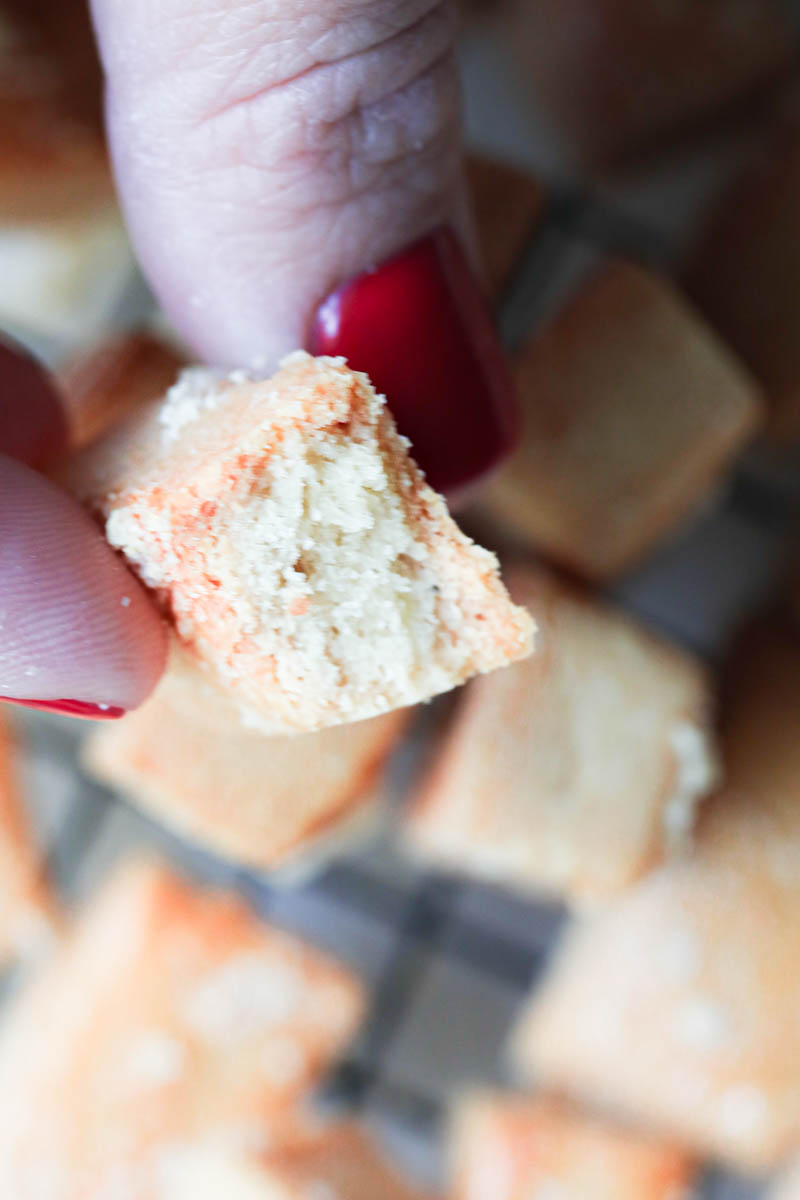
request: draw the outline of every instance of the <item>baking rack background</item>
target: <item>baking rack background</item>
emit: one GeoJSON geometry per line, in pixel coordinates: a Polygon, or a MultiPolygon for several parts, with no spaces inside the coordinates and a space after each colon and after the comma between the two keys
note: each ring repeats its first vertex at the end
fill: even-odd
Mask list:
{"type": "MultiPolygon", "coordinates": [[[[360,1035],[325,1087],[323,1103],[357,1112],[420,1180],[435,1182],[441,1169],[440,1128],[448,1097],[467,1083],[508,1080],[503,1054],[506,1035],[523,1000],[544,968],[566,917],[558,905],[523,902],[492,888],[421,871],[400,856],[386,827],[374,834],[360,850],[336,856],[320,873],[293,887],[264,880],[207,856],[168,834],[81,773],[76,759],[81,730],[76,724],[32,713],[25,716],[25,783],[38,833],[54,880],[67,900],[76,901],[103,875],[114,860],[135,848],[155,847],[203,881],[234,886],[266,917],[328,949],[359,972],[371,987],[372,1003],[360,1035]]],[[[648,624],[715,662],[739,622],[767,596],[783,568],[800,516],[799,459],[759,449],[750,452],[691,525],[612,590],[613,598],[648,624]]],[[[591,188],[560,179],[554,165],[546,210],[521,257],[500,308],[500,330],[514,350],[599,260],[617,253],[669,270],[711,187],[746,154],[752,131],[741,126],[681,149],[620,184],[591,188]]],[[[528,165],[547,162],[547,148],[538,141],[527,106],[513,93],[492,39],[490,23],[465,41],[463,55],[470,143],[528,165]]],[[[421,713],[414,733],[394,764],[386,788],[389,809],[401,806],[446,700],[421,713]]],[[[698,1193],[706,1200],[749,1200],[759,1194],[756,1186],[709,1169],[698,1193]]],[[[140,280],[133,278],[120,301],[114,324],[130,324],[148,311],[151,302],[140,280]]]]}

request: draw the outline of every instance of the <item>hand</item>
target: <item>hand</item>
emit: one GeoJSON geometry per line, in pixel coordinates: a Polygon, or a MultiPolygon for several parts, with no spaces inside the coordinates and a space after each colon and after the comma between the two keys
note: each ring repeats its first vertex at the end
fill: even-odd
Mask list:
{"type": "MultiPolygon", "coordinates": [[[[514,416],[507,371],[473,273],[470,221],[462,180],[453,0],[93,0],[94,16],[107,79],[109,130],[123,203],[141,262],[169,315],[201,357],[219,364],[271,370],[283,354],[304,345],[317,352],[343,353],[382,389],[432,483],[451,496],[472,485],[506,453],[513,437],[514,416]]],[[[2,510],[0,694],[103,716],[134,707],[146,697],[164,665],[165,635],[143,592],[75,504],[21,464],[4,460],[0,468],[2,510]]],[[[9,413],[27,412],[52,432],[61,425],[56,397],[29,367],[30,402],[9,387],[9,413]]]]}
{"type": "Polygon", "coordinates": [[[155,684],[165,663],[167,638],[163,623],[141,585],[106,544],[100,531],[75,501],[30,468],[46,462],[66,447],[68,423],[54,387],[30,358],[0,343],[0,384],[3,396],[0,419],[0,695],[25,704],[83,716],[112,717],[140,704],[155,684]]]}
{"type": "Polygon", "coordinates": [[[141,262],[170,317],[200,355],[219,365],[272,370],[282,355],[297,348],[344,355],[382,390],[431,483],[451,496],[472,485],[508,451],[516,423],[507,371],[469,263],[472,234],[462,175],[454,0],[92,0],[107,81],[109,131],[124,207],[141,262]]]}

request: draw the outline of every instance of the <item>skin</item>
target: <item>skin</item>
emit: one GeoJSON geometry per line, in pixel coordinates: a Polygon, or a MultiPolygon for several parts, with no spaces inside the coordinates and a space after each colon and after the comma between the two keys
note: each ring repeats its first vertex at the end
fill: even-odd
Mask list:
{"type": "MultiPolygon", "coordinates": [[[[461,177],[454,4],[449,0],[93,0],[93,13],[106,74],[109,135],[123,204],[140,261],[168,315],[201,357],[221,365],[271,368],[283,354],[303,344],[316,305],[338,284],[390,256],[443,222],[450,222],[471,245],[461,177]]],[[[26,467],[0,456],[0,693],[21,698],[65,697],[132,709],[146,698],[164,667],[165,633],[147,598],[74,503],[26,467]]],[[[3,401],[12,410],[39,403],[13,393],[3,401]]]]}

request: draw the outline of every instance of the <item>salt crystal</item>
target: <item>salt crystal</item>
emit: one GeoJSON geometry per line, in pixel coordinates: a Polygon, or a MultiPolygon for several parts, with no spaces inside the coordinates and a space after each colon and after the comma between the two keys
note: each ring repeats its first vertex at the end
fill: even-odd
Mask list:
{"type": "Polygon", "coordinates": [[[686,1003],[679,1011],[675,1023],[675,1034],[682,1043],[696,1050],[710,1052],[719,1049],[729,1043],[731,1034],[729,1021],[724,1010],[720,1004],[711,999],[698,996],[686,1003]]]}
{"type": "Polygon", "coordinates": [[[668,741],[675,761],[676,775],[672,793],[663,810],[663,823],[667,844],[673,850],[681,847],[686,841],[692,830],[698,803],[718,782],[720,771],[719,764],[710,749],[708,738],[703,730],[689,722],[678,722],[669,730],[668,741]]]}
{"type": "Polygon", "coordinates": [[[290,1020],[295,1014],[304,994],[303,980],[296,970],[267,956],[255,954],[244,954],[208,975],[193,990],[183,1006],[184,1017],[191,1028],[209,1041],[231,1043],[257,1037],[290,1020]]]}
{"type": "Polygon", "coordinates": [[[720,1098],[717,1117],[718,1126],[723,1136],[733,1139],[752,1134],[754,1130],[762,1125],[767,1115],[767,1101],[763,1093],[752,1085],[739,1085],[728,1088],[720,1098]]]}
{"type": "Polygon", "coordinates": [[[214,410],[217,406],[220,398],[219,387],[222,377],[218,372],[202,367],[191,367],[182,371],[177,381],[168,391],[159,411],[159,422],[163,429],[163,440],[166,445],[175,441],[185,426],[197,419],[201,413],[214,410]]]}
{"type": "Polygon", "coordinates": [[[137,1035],[126,1056],[125,1071],[126,1078],[137,1087],[154,1089],[163,1087],[177,1081],[183,1073],[186,1055],[185,1047],[175,1038],[160,1030],[146,1030],[137,1035]]]}

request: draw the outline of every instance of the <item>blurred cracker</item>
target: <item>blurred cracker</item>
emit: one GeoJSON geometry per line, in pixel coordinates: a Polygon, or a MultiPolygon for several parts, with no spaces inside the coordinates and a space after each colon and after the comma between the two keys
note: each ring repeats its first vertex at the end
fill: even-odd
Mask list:
{"type": "Polygon", "coordinates": [[[485,156],[474,154],[467,157],[467,184],[473,208],[489,296],[492,301],[498,302],[511,278],[520,258],[544,215],[546,194],[541,182],[528,173],[513,166],[485,156]]]}
{"type": "Polygon", "coordinates": [[[49,945],[59,921],[56,903],[49,886],[39,852],[36,847],[18,786],[17,741],[6,717],[0,714],[0,963],[10,958],[35,956],[49,945]]]}
{"type": "Polygon", "coordinates": [[[607,580],[632,567],[688,519],[742,451],[760,423],[762,404],[758,386],[713,332],[707,328],[669,283],[625,261],[612,261],[587,282],[519,356],[516,375],[524,409],[524,429],[520,448],[481,501],[492,517],[560,563],[592,579],[607,580]]]}
{"type": "Polygon", "coordinates": [[[515,1034],[512,1056],[523,1077],[615,1112],[745,1171],[772,1169],[800,1146],[800,1024],[796,1018],[800,987],[800,738],[796,735],[800,701],[800,644],[793,629],[773,623],[752,630],[739,646],[727,677],[723,726],[727,787],[706,807],[694,852],[656,872],[600,917],[573,928],[543,984],[530,1001],[515,1034]]]}
{"type": "Polygon", "coordinates": [[[109,337],[89,350],[73,357],[59,370],[58,379],[67,407],[71,427],[73,448],[79,449],[93,441],[107,429],[120,422],[138,406],[163,395],[176,380],[180,371],[187,364],[185,356],[157,336],[144,332],[134,332],[109,337]]]}
{"type": "Polygon", "coordinates": [[[300,736],[271,736],[244,726],[234,703],[176,649],[168,670],[154,694],[140,709],[92,731],[82,756],[90,773],[181,833],[222,854],[260,870],[309,865],[311,858],[359,834],[362,821],[376,812],[379,773],[407,727],[410,710],[396,710],[372,719],[300,736]]]}
{"type": "Polygon", "coordinates": [[[185,1147],[165,1161],[158,1200],[199,1200],[203,1197],[228,1200],[422,1200],[422,1195],[400,1176],[381,1155],[370,1139],[355,1124],[343,1123],[314,1132],[306,1132],[289,1138],[273,1152],[248,1160],[225,1155],[202,1146],[185,1147]]]}
{"type": "Polygon", "coordinates": [[[767,401],[767,432],[778,441],[793,441],[800,437],[800,328],[797,315],[800,308],[800,119],[746,168],[718,201],[690,256],[686,272],[687,288],[700,309],[763,385],[767,401]]]}
{"type": "Polygon", "coordinates": [[[315,949],[260,922],[237,897],[205,892],[178,879],[165,866],[131,861],[118,870],[89,905],[62,950],[32,984],[17,997],[0,1036],[0,1193],[18,1200],[40,1200],[46,1195],[72,1200],[114,1193],[152,1197],[164,1155],[192,1140],[237,1153],[259,1153],[297,1122],[296,1107],[354,1032],[363,1008],[362,988],[350,974],[315,949]]]}
{"type": "Polygon", "coordinates": [[[536,1197],[575,1200],[688,1200],[694,1165],[684,1152],[657,1139],[639,1134],[589,1116],[550,1098],[531,1098],[489,1091],[465,1095],[455,1106],[450,1135],[450,1152],[453,1200],[531,1200],[536,1197]]]}
{"type": "Polygon", "coordinates": [[[507,575],[513,597],[536,612],[540,631],[534,658],[473,682],[468,688],[448,736],[413,806],[405,834],[411,848],[433,864],[475,875],[524,893],[547,894],[580,904],[613,897],[682,846],[692,830],[697,806],[718,776],[713,736],[708,726],[711,710],[709,681],[698,661],[642,628],[634,620],[540,570],[516,568],[507,575]]]}
{"type": "Polygon", "coordinates": [[[651,147],[654,141],[683,132],[741,102],[789,67],[796,54],[796,35],[788,5],[781,0],[705,0],[701,3],[660,0],[511,0],[497,26],[504,36],[511,61],[519,64],[519,75],[528,88],[540,116],[561,142],[562,156],[592,166],[603,165],[651,147]]]}

